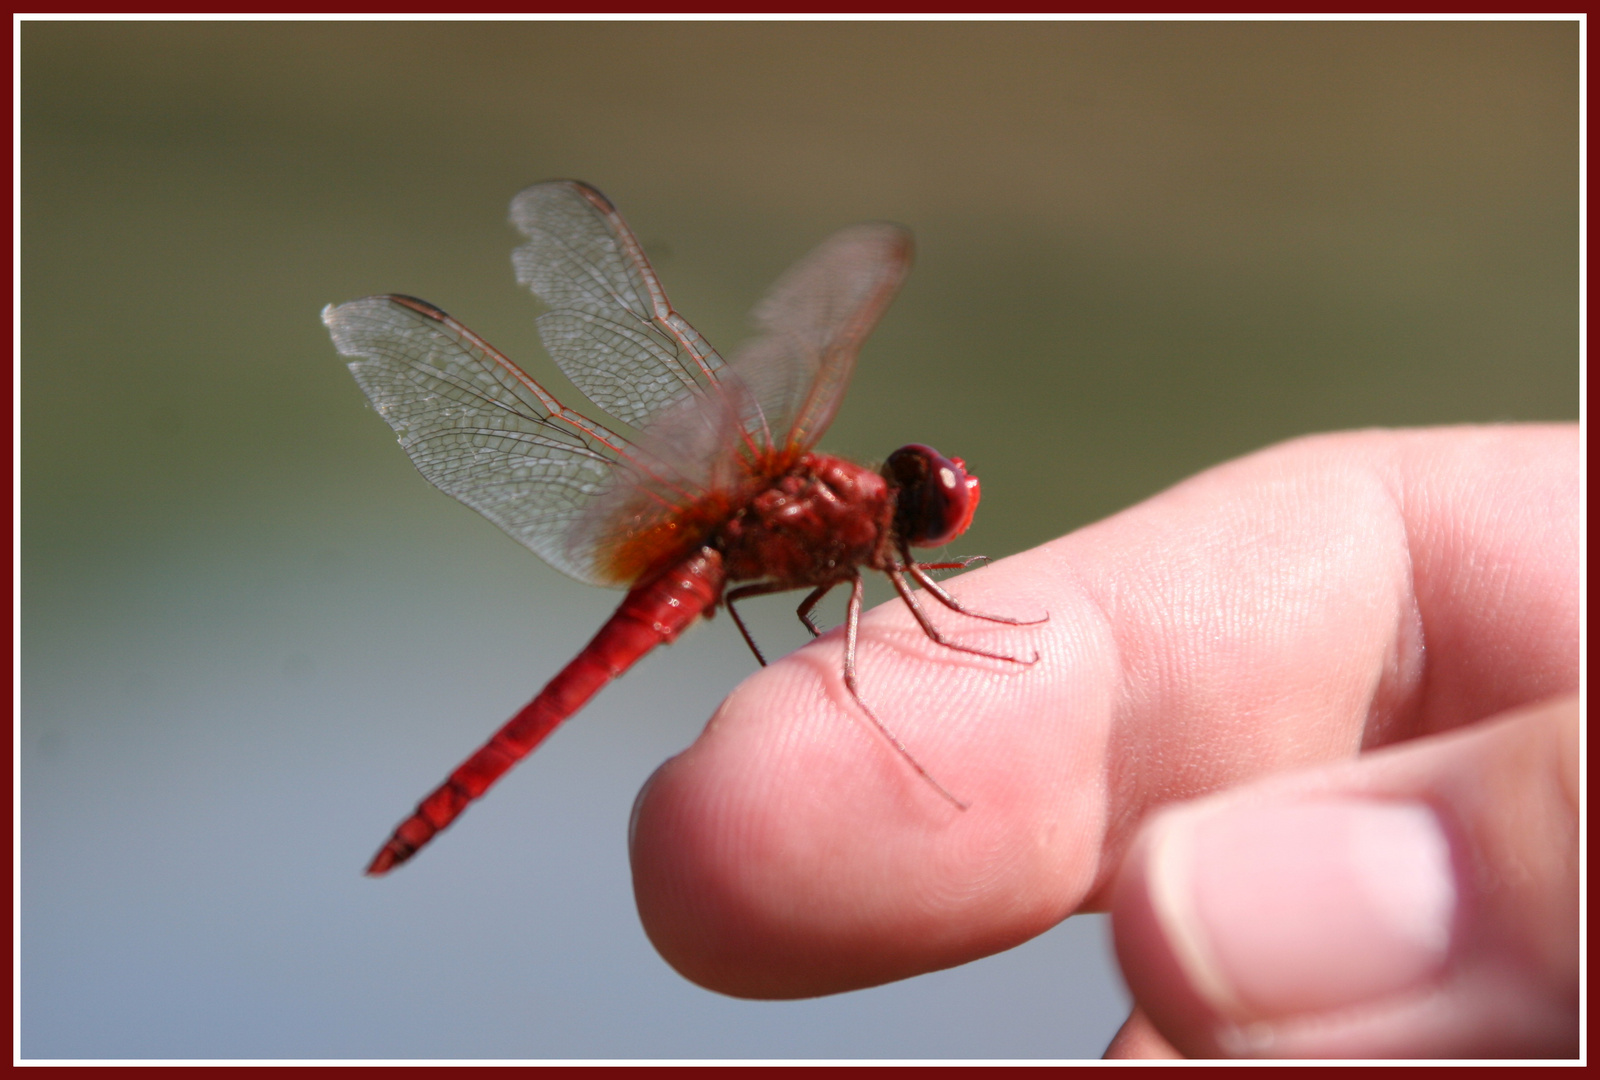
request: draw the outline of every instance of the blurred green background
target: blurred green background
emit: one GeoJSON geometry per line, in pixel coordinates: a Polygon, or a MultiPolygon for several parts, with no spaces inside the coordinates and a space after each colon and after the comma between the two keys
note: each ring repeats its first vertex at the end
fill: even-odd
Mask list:
{"type": "MultiPolygon", "coordinates": [[[[961,550],[1003,556],[1114,512],[1203,467],[1299,433],[1356,426],[1576,418],[1578,406],[1579,46],[1577,23],[66,23],[22,23],[22,1053],[29,1057],[1067,1057],[1099,1054],[1127,1008],[1097,917],[1079,917],[1009,954],[893,986],[813,1002],[740,1003],[687,984],[653,954],[631,908],[624,837],[633,792],[659,761],[685,746],[752,662],[725,619],[644,661],[526,763],[415,865],[379,883],[357,873],[397,818],[547,679],[608,614],[617,596],[570,582],[419,478],[345,371],[316,316],[324,303],[392,290],[432,299],[543,377],[553,375],[509,263],[508,200],[530,181],[578,176],[608,192],[645,242],[678,308],[726,352],[766,283],[833,228],[868,218],[902,221],[918,235],[918,268],[867,347],[825,449],[871,461],[912,440],[963,456],[984,481],[984,507],[961,550]]],[[[758,633],[781,652],[804,638],[784,597],[752,606],[758,633]]]]}

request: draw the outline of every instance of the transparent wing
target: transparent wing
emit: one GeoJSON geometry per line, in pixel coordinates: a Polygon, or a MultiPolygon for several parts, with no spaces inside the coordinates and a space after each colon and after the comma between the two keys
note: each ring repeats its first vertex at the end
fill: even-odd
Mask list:
{"type": "Polygon", "coordinates": [[[322,317],[360,385],[428,481],[481,513],[554,566],[581,581],[609,585],[627,584],[662,560],[699,543],[761,485],[814,443],[834,416],[861,344],[904,279],[911,256],[910,236],[894,225],[857,226],[837,233],[782,277],[754,313],[762,332],[728,366],[672,308],[632,233],[602,194],[577,182],[559,181],[529,187],[513,200],[511,220],[529,239],[513,254],[518,278],[552,309],[539,319],[541,338],[563,371],[594,404],[640,432],[633,443],[561,404],[512,362],[450,316],[423,301],[401,296],[372,297],[325,309],[322,317]]]}
{"type": "Polygon", "coordinates": [[[634,503],[644,500],[663,516],[681,515],[680,508],[702,502],[705,493],[626,440],[559,403],[512,362],[444,312],[423,301],[401,296],[378,296],[326,308],[322,317],[368,399],[393,429],[419,471],[438,488],[476,510],[563,572],[588,583],[612,585],[627,583],[609,546],[617,542],[617,523],[585,513],[623,485],[634,503]]]}
{"type": "Polygon", "coordinates": [[[576,181],[553,181],[530,186],[512,199],[511,223],[529,239],[512,253],[518,280],[552,309],[537,320],[541,338],[553,360],[587,398],[616,418],[639,429],[677,402],[715,382],[724,363],[707,342],[672,308],[637,239],[604,194],[576,181]]]}
{"type": "Polygon", "coordinates": [[[658,449],[689,471],[688,457],[701,459],[700,483],[714,486],[718,475],[739,473],[730,458],[771,459],[812,447],[832,420],[852,373],[855,354],[904,280],[913,254],[910,233],[892,224],[857,225],[836,233],[786,273],[753,312],[761,335],[741,348],[736,365],[728,368],[706,341],[672,308],[639,243],[612,204],[596,189],[575,181],[554,181],[530,186],[512,200],[511,221],[529,239],[512,256],[519,280],[552,309],[538,320],[542,340],[561,369],[586,396],[611,415],[640,430],[656,432],[658,449]],[[723,437],[728,407],[738,410],[744,434],[733,441],[723,437]],[[697,405],[693,400],[715,397],[719,385],[728,401],[697,405]]]}
{"type": "Polygon", "coordinates": [[[900,287],[910,269],[913,247],[910,232],[894,224],[880,223],[848,227],[833,234],[784,274],[752,312],[761,334],[742,345],[729,364],[724,383],[736,377],[765,428],[765,442],[773,448],[803,450],[814,445],[834,417],[850,379],[857,352],[900,287]]]}

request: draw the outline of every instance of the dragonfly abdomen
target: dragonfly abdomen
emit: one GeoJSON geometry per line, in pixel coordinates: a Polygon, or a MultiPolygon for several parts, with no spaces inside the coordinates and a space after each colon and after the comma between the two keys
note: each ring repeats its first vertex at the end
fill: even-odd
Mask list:
{"type": "Polygon", "coordinates": [[[591,697],[657,645],[670,643],[699,616],[712,609],[722,596],[725,578],[721,554],[711,548],[704,548],[630,591],[618,609],[583,650],[524,707],[419,804],[415,812],[398,827],[365,871],[375,877],[406,861],[512,767],[548,737],[560,723],[583,707],[591,697]]]}

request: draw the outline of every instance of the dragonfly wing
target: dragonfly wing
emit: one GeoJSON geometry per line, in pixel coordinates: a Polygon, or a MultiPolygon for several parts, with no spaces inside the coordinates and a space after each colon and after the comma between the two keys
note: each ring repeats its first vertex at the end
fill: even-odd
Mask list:
{"type": "Polygon", "coordinates": [[[392,428],[419,471],[439,489],[474,508],[554,566],[577,579],[596,584],[622,584],[611,569],[603,532],[587,512],[621,484],[657,486],[656,504],[692,503],[698,495],[626,440],[559,403],[508,359],[438,308],[410,297],[380,295],[324,309],[323,319],[367,397],[392,428]]]}
{"type": "Polygon", "coordinates": [[[675,403],[715,382],[724,362],[710,346],[672,307],[640,244],[612,204],[597,190],[576,181],[551,181],[524,189],[511,203],[511,223],[529,239],[512,254],[518,280],[553,309],[539,318],[540,337],[558,366],[586,397],[619,420],[638,428],[675,403]]]}
{"type": "Polygon", "coordinates": [[[910,232],[894,224],[880,223],[848,227],[833,234],[784,274],[752,312],[760,334],[740,347],[728,369],[741,380],[769,433],[770,446],[806,449],[813,446],[834,417],[852,374],[856,353],[904,281],[911,264],[913,248],[910,232]]]}

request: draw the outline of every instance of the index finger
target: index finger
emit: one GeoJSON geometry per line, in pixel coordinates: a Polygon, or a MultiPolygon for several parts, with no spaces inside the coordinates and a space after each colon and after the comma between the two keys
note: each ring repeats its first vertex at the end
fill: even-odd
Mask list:
{"type": "Polygon", "coordinates": [[[1045,625],[1023,629],[933,612],[944,630],[967,646],[1042,658],[1026,669],[953,651],[928,640],[898,601],[864,617],[858,662],[864,698],[937,781],[971,805],[959,812],[896,756],[853,705],[841,682],[842,638],[834,633],[750,678],[729,697],[695,745],[663,766],[639,798],[631,841],[636,895],[646,931],[669,962],[703,986],[747,997],[796,997],[854,989],[965,962],[1017,944],[1097,902],[1138,822],[1153,806],[1470,721],[1577,687],[1578,454],[1575,426],[1529,426],[1353,433],[1301,439],[1216,468],[1109,519],[950,583],[971,609],[1025,619],[1049,611],[1045,625]]]}

